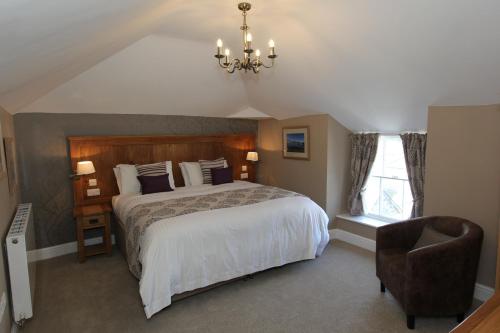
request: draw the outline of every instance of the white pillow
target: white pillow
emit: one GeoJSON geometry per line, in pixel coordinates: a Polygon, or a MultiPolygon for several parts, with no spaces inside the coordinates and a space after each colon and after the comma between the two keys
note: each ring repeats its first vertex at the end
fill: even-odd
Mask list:
{"type": "Polygon", "coordinates": [[[203,183],[203,177],[201,169],[199,162],[182,162],[183,166],[187,175],[187,177],[189,180],[189,185],[185,185],[188,186],[193,186],[202,185],[203,183]]]}
{"type": "Polygon", "coordinates": [[[181,170],[181,171],[185,186],[187,187],[190,186],[190,183],[188,175],[186,170],[185,167],[182,162],[178,164],[180,165],[179,166],[181,170]]]}
{"type": "Polygon", "coordinates": [[[175,189],[175,183],[173,175],[172,164],[172,162],[170,161],[165,161],[166,163],[166,170],[169,175],[169,183],[171,188],[174,189],[175,189]]]}
{"type": "Polygon", "coordinates": [[[122,191],[121,182],[121,178],[120,169],[118,167],[114,167],[116,168],[113,168],[113,171],[116,179],[117,185],[119,189],[119,192],[121,195],[122,191]]]}
{"type": "Polygon", "coordinates": [[[140,183],[137,178],[137,170],[135,166],[136,165],[120,164],[116,166],[119,170],[120,176],[120,181],[121,185],[120,194],[137,194],[141,193],[141,187],[140,183]]]}

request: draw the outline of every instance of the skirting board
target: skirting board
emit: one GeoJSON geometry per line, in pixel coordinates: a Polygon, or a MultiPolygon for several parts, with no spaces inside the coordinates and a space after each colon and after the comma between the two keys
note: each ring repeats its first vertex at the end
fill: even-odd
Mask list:
{"type": "MultiPolygon", "coordinates": [[[[30,251],[28,255],[30,262],[44,260],[77,252],[77,241],[31,251],[30,251]]],[[[345,242],[362,248],[375,253],[376,245],[376,241],[351,233],[341,229],[331,229],[329,231],[330,239],[335,240],[340,240],[345,242]]],[[[494,293],[494,289],[484,285],[476,283],[474,295],[475,298],[483,302],[490,298],[494,293]]],[[[93,245],[102,242],[102,237],[97,237],[95,238],[87,239],[85,242],[86,245],[93,245]]],[[[112,243],[115,244],[115,238],[112,234],[112,243]]]]}
{"type": "MultiPolygon", "coordinates": [[[[376,247],[376,243],[374,240],[363,237],[346,231],[341,229],[330,229],[329,231],[330,239],[336,240],[340,240],[350,244],[367,250],[375,253],[376,247]]],[[[474,293],[474,298],[482,302],[483,302],[490,298],[494,293],[494,289],[490,287],[477,283],[476,282],[474,293]]]]}
{"type": "Polygon", "coordinates": [[[358,234],[351,233],[341,229],[331,229],[329,231],[330,239],[337,239],[373,252],[375,252],[376,248],[376,243],[374,240],[357,235],[358,234]]]}
{"type": "MultiPolygon", "coordinates": [[[[29,251],[28,256],[28,261],[31,262],[45,260],[77,252],[77,242],[76,241],[49,247],[43,248],[35,250],[29,251]]],[[[93,245],[97,244],[102,243],[102,237],[97,237],[93,238],[85,239],[85,245],[93,245]]],[[[112,238],[112,244],[115,244],[115,237],[113,233],[112,238]]]]}

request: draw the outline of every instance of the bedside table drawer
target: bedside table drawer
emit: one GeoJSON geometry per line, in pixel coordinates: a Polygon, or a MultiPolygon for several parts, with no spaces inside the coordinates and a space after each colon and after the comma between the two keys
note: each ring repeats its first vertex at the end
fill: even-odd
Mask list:
{"type": "Polygon", "coordinates": [[[95,216],[83,217],[81,219],[81,223],[83,228],[91,228],[100,226],[104,226],[106,221],[104,215],[97,215],[99,216],[95,216]]]}

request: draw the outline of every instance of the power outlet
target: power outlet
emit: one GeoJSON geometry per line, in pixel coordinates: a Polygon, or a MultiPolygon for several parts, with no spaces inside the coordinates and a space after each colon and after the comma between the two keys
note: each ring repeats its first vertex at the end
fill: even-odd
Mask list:
{"type": "Polygon", "coordinates": [[[241,179],[248,179],[249,176],[248,173],[241,173],[241,179]]]}
{"type": "Polygon", "coordinates": [[[87,196],[90,197],[95,196],[99,196],[100,194],[100,189],[98,188],[94,188],[96,189],[87,189],[87,196]]]}
{"type": "Polygon", "coordinates": [[[242,171],[245,172],[247,171],[247,166],[245,165],[242,166],[242,171]]]}
{"type": "Polygon", "coordinates": [[[89,179],[88,181],[88,185],[94,187],[92,186],[97,186],[97,179],[89,179]]]}

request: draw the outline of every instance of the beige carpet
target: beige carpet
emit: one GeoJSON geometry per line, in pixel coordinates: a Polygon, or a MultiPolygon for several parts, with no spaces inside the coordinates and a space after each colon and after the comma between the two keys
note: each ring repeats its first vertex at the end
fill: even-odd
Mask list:
{"type": "MultiPolygon", "coordinates": [[[[22,332],[215,332],[386,332],[407,332],[405,315],[389,293],[383,294],[379,292],[379,281],[375,276],[373,254],[369,252],[335,240],[331,243],[322,256],[316,260],[297,263],[257,274],[251,279],[237,281],[177,302],[154,316],[151,320],[146,320],[138,293],[138,283],[128,271],[125,261],[115,249],[112,257],[103,256],[91,258],[84,264],[77,263],[75,254],[41,262],[38,269],[37,290],[35,305],[35,317],[24,325],[22,332]]],[[[447,332],[456,325],[454,318],[417,318],[415,332],[447,332]]]]}

